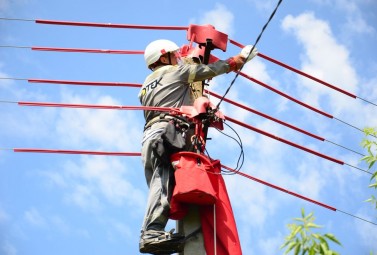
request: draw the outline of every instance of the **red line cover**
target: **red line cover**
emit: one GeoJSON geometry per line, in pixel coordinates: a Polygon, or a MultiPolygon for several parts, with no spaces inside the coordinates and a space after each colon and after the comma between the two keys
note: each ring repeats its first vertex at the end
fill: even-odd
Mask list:
{"type": "Polygon", "coordinates": [[[118,28],[140,29],[164,30],[188,30],[188,26],[158,26],[142,25],[120,24],[104,23],[82,22],[67,21],[49,20],[38,19],[34,21],[39,24],[60,25],[81,26],[97,27],[118,28]]]}
{"type": "Polygon", "coordinates": [[[78,154],[97,155],[120,156],[141,156],[141,153],[129,152],[110,152],[96,151],[76,150],[70,150],[50,149],[45,149],[25,148],[13,148],[14,152],[24,152],[43,153],[49,153],[68,154],[78,154]]]}
{"type": "Polygon", "coordinates": [[[105,109],[126,110],[146,110],[157,111],[178,112],[179,110],[178,108],[160,107],[138,106],[124,106],[118,105],[120,106],[112,105],[104,105],[82,104],[74,104],[60,103],[38,102],[18,102],[18,105],[23,106],[31,106],[52,107],[56,107],[75,108],[79,108],[100,109],[105,109]]]}
{"type": "Polygon", "coordinates": [[[307,201],[318,205],[324,207],[333,211],[336,211],[337,209],[328,205],[325,204],[306,197],[297,193],[290,191],[280,187],[267,182],[256,178],[239,171],[237,171],[233,169],[223,165],[221,165],[222,167],[223,168],[233,172],[237,174],[247,178],[265,185],[278,190],[297,197],[307,201]]]}
{"type": "Polygon", "coordinates": [[[134,87],[140,87],[143,85],[141,84],[134,83],[116,82],[108,82],[88,81],[80,81],[64,80],[60,80],[40,79],[28,79],[28,82],[31,83],[40,83],[59,84],[79,85],[104,86],[115,86],[134,87]]]}
{"type": "Polygon", "coordinates": [[[318,156],[328,160],[339,164],[344,165],[344,162],[329,156],[323,154],[305,147],[292,142],[274,135],[264,131],[256,128],[232,118],[225,116],[225,119],[239,125],[256,132],[274,139],[287,144],[293,147],[295,147],[302,150],[307,152],[318,156]]]}
{"type": "MultiPolygon", "coordinates": [[[[269,61],[288,69],[299,74],[308,78],[324,85],[328,87],[344,94],[351,97],[356,99],[358,97],[357,96],[349,92],[339,88],[333,85],[319,79],[302,71],[301,71],[286,64],[261,53],[258,53],[258,56],[263,58],[269,61]]],[[[246,47],[243,45],[233,40],[229,39],[229,42],[236,46],[240,47],[241,48],[246,47]]]]}
{"type": "MultiPolygon", "coordinates": [[[[285,126],[290,128],[307,135],[319,140],[324,141],[325,141],[325,139],[321,137],[304,130],[285,122],[272,117],[268,115],[255,110],[244,105],[238,103],[232,100],[225,98],[223,100],[236,106],[244,109],[255,114],[259,115],[263,117],[271,120],[285,126]]],[[[208,94],[216,97],[220,99],[222,98],[221,96],[213,92],[207,91],[206,91],[208,94]]]]}
{"type": "Polygon", "coordinates": [[[46,47],[35,46],[31,47],[32,50],[45,51],[49,51],[68,52],[74,52],[93,53],[97,53],[116,54],[144,54],[144,51],[138,50],[120,50],[100,49],[95,49],[75,48],[66,48],[50,47],[46,47]]]}
{"type": "Polygon", "coordinates": [[[311,110],[323,115],[327,117],[332,119],[333,117],[333,116],[316,108],[311,106],[296,99],[274,88],[268,85],[249,76],[242,72],[240,72],[240,75],[262,86],[284,97],[311,110]]]}

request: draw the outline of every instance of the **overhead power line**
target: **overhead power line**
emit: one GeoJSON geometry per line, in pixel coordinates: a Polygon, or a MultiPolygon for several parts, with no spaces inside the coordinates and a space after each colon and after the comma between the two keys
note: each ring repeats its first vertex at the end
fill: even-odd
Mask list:
{"type": "MultiPolygon", "coordinates": [[[[141,110],[160,111],[164,111],[169,112],[173,114],[180,114],[180,108],[159,107],[141,106],[130,106],[104,105],[82,104],[54,103],[46,102],[25,102],[21,101],[16,103],[21,106],[51,107],[70,108],[78,108],[97,109],[120,110],[141,110]]],[[[308,148],[285,139],[279,137],[259,129],[230,117],[225,116],[225,120],[227,120],[236,124],[263,135],[279,141],[306,152],[341,165],[346,165],[351,167],[355,169],[371,175],[369,171],[365,170],[344,162],[340,160],[321,153],[308,148]]]]}
{"type": "MultiPolygon", "coordinates": [[[[332,89],[348,96],[355,99],[357,98],[375,106],[377,106],[377,104],[362,98],[352,93],[338,87],[320,79],[313,76],[286,64],[273,58],[261,53],[258,53],[257,57],[258,56],[283,67],[294,72],[312,80],[316,82],[326,86],[332,89]]],[[[245,47],[241,44],[235,41],[230,39],[229,42],[241,48],[245,47]]]]}
{"type": "Polygon", "coordinates": [[[68,154],[77,154],[94,155],[115,156],[141,156],[141,153],[133,152],[111,152],[99,151],[79,150],[72,150],[52,149],[46,149],[26,148],[14,148],[13,151],[16,152],[20,152],[41,153],[47,153],[68,154]]]}
{"type": "Polygon", "coordinates": [[[267,186],[278,190],[286,193],[304,200],[309,202],[320,206],[333,211],[338,211],[345,214],[355,218],[374,225],[377,225],[377,223],[370,221],[366,219],[347,212],[338,209],[334,207],[318,201],[309,198],[294,192],[288,190],[278,186],[259,179],[252,176],[239,171],[228,167],[223,165],[220,166],[228,170],[244,177],[260,183],[267,186]]]}
{"type": "Polygon", "coordinates": [[[121,50],[101,49],[97,49],[77,48],[71,48],[53,47],[33,46],[22,46],[4,45],[0,45],[1,48],[21,48],[34,50],[39,51],[46,51],[67,52],[71,52],[90,53],[94,53],[115,54],[144,54],[144,51],[140,50],[121,50]]]}
{"type": "MultiPolygon", "coordinates": [[[[261,30],[257,38],[252,46],[248,55],[246,58],[247,59],[249,58],[262,36],[265,30],[274,16],[280,5],[282,1],[283,0],[279,0],[276,6],[265,24],[261,30]]],[[[225,92],[223,96],[218,103],[216,107],[218,110],[221,103],[230,90],[231,88],[234,84],[239,75],[240,75],[241,71],[246,63],[247,62],[244,62],[236,73],[236,74],[234,78],[231,82],[229,86],[225,92]]]]}
{"type": "MultiPolygon", "coordinates": [[[[344,146],[343,146],[319,136],[290,124],[283,121],[277,119],[268,115],[255,110],[249,107],[229,99],[225,98],[224,97],[224,101],[243,109],[250,112],[263,117],[272,121],[280,124],[294,130],[304,134],[313,138],[321,141],[325,141],[342,148],[352,152],[361,156],[365,156],[365,155],[361,153],[344,146]]],[[[206,91],[208,94],[217,98],[221,98],[221,96],[213,92],[207,91],[206,91]]]]}
{"type": "MultiPolygon", "coordinates": [[[[104,23],[72,22],[68,21],[38,20],[20,19],[0,18],[2,20],[27,21],[33,21],[40,24],[79,26],[115,28],[143,29],[166,30],[187,30],[189,27],[180,26],[155,26],[135,25],[104,23]]],[[[20,105],[27,106],[69,107],[74,108],[115,109],[128,110],[139,110],[178,111],[178,109],[164,109],[153,107],[142,107],[144,108],[129,106],[100,106],[73,104],[43,103],[26,102],[16,102],[20,105]]],[[[325,204],[311,199],[248,175],[237,170],[231,169],[225,166],[221,166],[240,175],[281,191],[318,205],[333,211],[338,211],[369,223],[376,225],[375,223],[325,204]]],[[[143,54],[143,51],[106,50],[96,49],[63,48],[47,47],[4,46],[3,46],[0,47],[29,48],[33,50],[46,51],[71,52],[101,53],[120,54],[143,54]]],[[[99,155],[120,156],[140,156],[140,153],[114,152],[102,152],[70,150],[36,149],[18,148],[13,151],[16,152],[54,153],[75,154],[99,155]]],[[[277,140],[339,164],[344,164],[365,172],[370,173],[366,171],[348,164],[344,162],[288,141],[252,127],[244,123],[236,123],[234,119],[226,117],[230,121],[245,127],[277,140]]],[[[353,98],[358,98],[367,103],[377,106],[376,104],[352,94],[294,68],[260,53],[259,56],[269,61],[279,65],[324,85],[353,98]]],[[[109,83],[95,84],[88,82],[63,83],[62,81],[56,81],[56,83],[75,85],[121,86],[139,87],[139,84],[119,83],[109,83]]],[[[264,31],[274,15],[282,0],[280,0],[268,21],[263,28],[256,41],[254,47],[256,46],[264,31]]],[[[222,97],[218,106],[223,100],[227,101],[225,96],[236,79],[239,75],[245,76],[238,72],[224,96],[222,97]]],[[[320,140],[324,141],[326,139],[316,136],[306,131],[294,129],[298,131],[320,140]]],[[[362,130],[352,125],[330,115],[326,117],[333,118],[358,130],[362,130]]],[[[29,82],[33,83],[55,83],[36,79],[30,79],[29,82]]],[[[12,101],[0,101],[6,103],[16,103],[12,101]]],[[[329,141],[329,142],[341,147],[347,148],[329,141]]],[[[322,111],[315,111],[325,116],[322,111]]],[[[310,109],[314,110],[316,108],[304,106],[310,109]]],[[[285,123],[286,127],[291,125],[285,123]]]]}
{"type": "MultiPolygon", "coordinates": [[[[340,122],[358,130],[362,132],[364,131],[360,128],[356,127],[356,126],[345,121],[319,109],[309,105],[273,87],[250,76],[240,71],[237,72],[237,76],[240,75],[249,80],[261,86],[262,86],[275,93],[310,110],[320,114],[328,118],[334,119],[340,122]]],[[[1,47],[30,48],[36,50],[54,51],[67,52],[74,52],[97,53],[101,53],[124,54],[143,54],[143,51],[121,50],[117,50],[95,49],[88,49],[68,48],[64,48],[42,47],[36,47],[14,46],[0,46],[1,47]]],[[[221,97],[219,104],[223,100],[221,97]]],[[[343,91],[347,94],[348,92],[343,91]]],[[[228,93],[226,91],[225,95],[228,93]]]]}
{"type": "MultiPolygon", "coordinates": [[[[104,86],[127,87],[132,87],[139,88],[143,85],[137,83],[115,82],[88,81],[59,80],[45,79],[30,79],[20,78],[0,77],[0,79],[27,80],[30,83],[55,84],[79,85],[90,86],[104,86]]],[[[361,153],[324,138],[290,124],[275,118],[244,105],[241,104],[227,98],[223,98],[224,101],[231,104],[243,109],[247,111],[265,118],[294,130],[321,141],[325,141],[361,156],[366,156],[361,153]]],[[[208,90],[205,90],[206,93],[217,98],[221,98],[221,96],[215,93],[208,90]]],[[[344,123],[343,121],[339,120],[345,124],[351,126],[360,131],[362,130],[348,123],[344,123]]]]}
{"type": "Polygon", "coordinates": [[[14,18],[0,17],[0,20],[13,21],[22,21],[35,22],[35,19],[26,19],[18,18],[14,18]]]}
{"type": "Polygon", "coordinates": [[[141,25],[121,24],[105,23],[83,22],[62,21],[52,20],[37,19],[34,21],[38,24],[60,25],[75,26],[99,27],[116,28],[138,29],[157,30],[186,30],[189,28],[186,26],[161,26],[141,25]]]}
{"type": "MultiPolygon", "coordinates": [[[[4,17],[0,17],[0,20],[15,21],[32,21],[38,24],[59,25],[75,26],[94,27],[113,28],[136,29],[163,30],[188,30],[189,26],[164,26],[146,25],[124,24],[103,23],[91,22],[64,21],[55,20],[35,19],[10,18],[4,17]]],[[[258,56],[267,60],[290,70],[296,73],[306,77],[321,84],[340,92],[353,98],[357,98],[363,101],[372,105],[377,106],[377,104],[370,101],[364,98],[360,97],[342,89],[322,80],[286,64],[273,58],[259,52],[258,56]]],[[[280,0],[273,13],[271,15],[269,21],[265,25],[262,30],[263,31],[267,26],[269,22],[272,18],[277,9],[281,2],[280,0]]],[[[243,47],[243,45],[234,40],[230,39],[229,38],[229,42],[239,47],[243,47]]]]}
{"type": "MultiPolygon", "coordinates": [[[[338,211],[347,215],[363,221],[377,226],[377,223],[375,223],[366,219],[336,208],[327,204],[318,201],[281,187],[262,180],[258,178],[254,177],[250,175],[223,165],[220,166],[228,171],[229,171],[251,180],[262,184],[269,187],[280,191],[290,195],[306,201],[317,205],[332,211],[338,211]]],[[[112,152],[100,151],[78,150],[70,150],[52,149],[30,148],[25,148],[3,149],[0,148],[0,150],[12,150],[18,153],[44,153],[67,154],[89,155],[110,156],[141,156],[141,153],[137,152],[112,152]]]]}

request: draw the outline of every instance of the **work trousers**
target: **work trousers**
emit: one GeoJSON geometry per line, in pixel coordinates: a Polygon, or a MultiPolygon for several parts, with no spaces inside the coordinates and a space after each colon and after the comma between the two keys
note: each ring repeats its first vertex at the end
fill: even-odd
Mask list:
{"type": "Polygon", "coordinates": [[[142,160],[145,172],[146,181],[149,188],[149,191],[147,204],[142,231],[151,230],[164,230],[167,223],[170,207],[170,201],[174,186],[174,170],[170,162],[161,159],[154,154],[152,146],[158,138],[159,139],[161,134],[168,123],[166,122],[159,122],[154,124],[149,128],[144,131],[142,146],[142,160]]]}

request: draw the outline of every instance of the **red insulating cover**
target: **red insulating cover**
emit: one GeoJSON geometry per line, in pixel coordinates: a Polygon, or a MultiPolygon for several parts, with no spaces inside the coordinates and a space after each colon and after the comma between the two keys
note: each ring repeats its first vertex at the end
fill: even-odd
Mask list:
{"type": "Polygon", "coordinates": [[[207,39],[212,39],[212,43],[214,47],[222,50],[225,52],[227,47],[228,37],[228,35],[219,31],[218,31],[211,25],[197,25],[191,24],[188,29],[187,34],[187,40],[195,42],[202,45],[205,45],[207,39]]]}
{"type": "Polygon", "coordinates": [[[186,193],[184,197],[187,198],[190,196],[194,199],[187,202],[199,201],[200,207],[199,207],[204,243],[207,255],[215,255],[214,240],[214,205],[216,213],[216,255],[242,255],[242,252],[236,225],[231,205],[226,188],[225,183],[220,173],[221,165],[219,160],[211,161],[206,157],[197,153],[187,152],[180,152],[172,156],[173,162],[178,162],[176,166],[178,171],[182,166],[185,170],[175,175],[176,179],[176,186],[172,196],[171,205],[170,217],[174,219],[182,219],[188,210],[188,204],[184,203],[178,201],[181,187],[190,187],[194,192],[190,195],[186,193]],[[211,188],[215,188],[215,194],[216,198],[214,204],[209,205],[204,203],[204,201],[210,202],[211,200],[207,193],[211,188]],[[195,169],[192,172],[200,175],[193,179],[189,169],[195,169]],[[198,157],[205,166],[197,167],[197,161],[198,157]],[[203,168],[210,172],[206,175],[203,175],[203,168]],[[198,196],[199,189],[203,194],[198,196]],[[206,185],[211,187],[204,187],[206,185]]]}
{"type": "MultiPolygon", "coordinates": [[[[203,59],[205,54],[205,47],[200,47],[202,46],[196,45],[195,47],[188,45],[183,45],[180,49],[180,53],[182,57],[187,57],[203,59]]],[[[210,53],[208,64],[213,63],[219,60],[217,57],[211,54],[210,53]]]]}
{"type": "Polygon", "coordinates": [[[175,168],[175,174],[176,184],[173,193],[174,200],[183,203],[187,203],[203,205],[212,205],[216,202],[217,178],[211,171],[212,165],[209,159],[203,155],[190,152],[181,152],[173,155],[171,159],[175,168]]]}

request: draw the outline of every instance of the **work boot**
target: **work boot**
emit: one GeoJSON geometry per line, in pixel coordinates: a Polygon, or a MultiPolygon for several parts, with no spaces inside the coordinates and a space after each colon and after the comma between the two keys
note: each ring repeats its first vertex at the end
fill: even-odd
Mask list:
{"type": "Polygon", "coordinates": [[[184,248],[185,237],[179,234],[175,233],[173,228],[170,232],[151,230],[144,231],[142,234],[139,245],[139,249],[141,253],[146,253],[164,255],[182,252],[184,248]]]}

